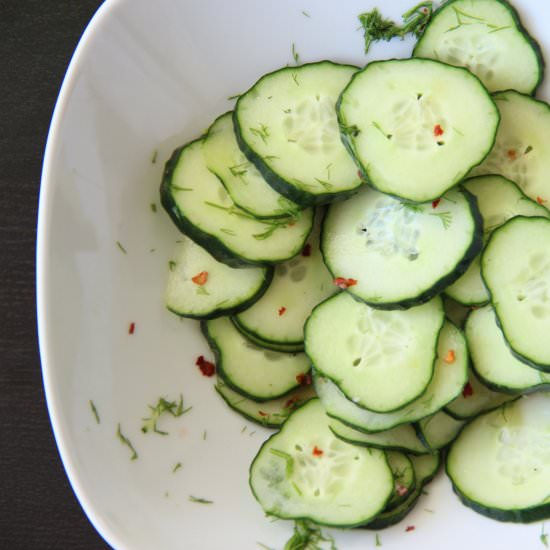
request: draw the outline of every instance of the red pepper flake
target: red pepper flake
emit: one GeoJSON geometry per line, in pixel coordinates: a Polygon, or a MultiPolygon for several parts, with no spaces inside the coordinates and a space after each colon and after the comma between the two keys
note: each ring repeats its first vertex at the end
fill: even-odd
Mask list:
{"type": "Polygon", "coordinates": [[[278,309],[278,315],[280,316],[284,315],[284,314],[287,310],[287,308],[286,307],[282,307],[278,309]]]}
{"type": "Polygon", "coordinates": [[[298,374],[296,377],[297,382],[301,385],[303,386],[307,386],[312,384],[312,379],[311,374],[307,373],[302,373],[304,374],[298,374]]]}
{"type": "Polygon", "coordinates": [[[269,414],[263,411],[259,410],[258,413],[261,417],[265,417],[269,416],[269,414]]]}
{"type": "Polygon", "coordinates": [[[438,198],[432,202],[432,208],[435,209],[437,208],[441,201],[441,198],[438,198]]]}
{"type": "Polygon", "coordinates": [[[129,326],[128,333],[129,335],[133,335],[135,331],[135,322],[131,322],[129,326]]]}
{"type": "Polygon", "coordinates": [[[197,284],[197,285],[201,286],[205,285],[208,279],[208,273],[207,271],[203,271],[193,277],[192,278],[193,283],[197,284]]]}
{"type": "Polygon", "coordinates": [[[506,154],[507,154],[507,157],[511,160],[515,160],[517,157],[517,153],[516,151],[511,149],[512,150],[508,150],[506,154]]]}
{"type": "Polygon", "coordinates": [[[468,398],[468,397],[473,395],[473,389],[470,383],[468,382],[467,382],[463,389],[462,394],[464,398],[468,398]]]}
{"type": "Polygon", "coordinates": [[[283,408],[293,408],[296,406],[298,399],[297,397],[294,397],[290,399],[285,403],[285,407],[283,408]]]}
{"type": "Polygon", "coordinates": [[[294,221],[290,221],[287,225],[287,227],[292,227],[297,223],[294,221]]]}
{"type": "Polygon", "coordinates": [[[538,197],[537,195],[536,200],[539,205],[542,205],[548,201],[539,196],[538,197]]]}
{"type": "Polygon", "coordinates": [[[352,286],[354,286],[359,282],[355,279],[351,278],[346,278],[338,277],[333,280],[334,284],[341,289],[346,289],[352,286]]]}
{"type": "Polygon", "coordinates": [[[396,491],[399,496],[403,496],[407,494],[408,492],[408,488],[398,483],[396,485],[396,491]]]}
{"type": "Polygon", "coordinates": [[[320,449],[315,445],[312,452],[313,456],[320,457],[324,454],[324,451],[320,449]]]}
{"type": "Polygon", "coordinates": [[[443,135],[444,133],[444,131],[441,125],[437,124],[434,127],[433,132],[435,137],[438,137],[443,135]]]}
{"type": "Polygon", "coordinates": [[[450,364],[454,363],[456,358],[455,350],[449,349],[443,360],[444,360],[445,363],[450,364]]]}
{"type": "Polygon", "coordinates": [[[311,244],[307,243],[304,247],[301,253],[302,256],[305,257],[310,257],[311,255],[311,244]]]}
{"type": "Polygon", "coordinates": [[[406,527],[405,532],[410,532],[415,530],[415,526],[411,525],[410,525],[406,527]]]}
{"type": "Polygon", "coordinates": [[[198,357],[195,363],[196,366],[198,366],[202,374],[207,377],[212,377],[215,373],[215,365],[211,362],[207,361],[202,355],[198,357]]]}
{"type": "Polygon", "coordinates": [[[363,179],[363,175],[361,171],[359,169],[357,172],[357,175],[359,179],[363,179]]]}

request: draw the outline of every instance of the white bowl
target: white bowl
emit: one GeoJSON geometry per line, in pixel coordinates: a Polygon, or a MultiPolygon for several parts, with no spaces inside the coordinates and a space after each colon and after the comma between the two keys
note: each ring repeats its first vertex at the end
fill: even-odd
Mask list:
{"type": "MultiPolygon", "coordinates": [[[[199,135],[217,115],[232,107],[227,97],[245,90],[262,74],[292,62],[292,43],[303,61],[326,59],[363,65],[370,58],[409,55],[411,41],[376,44],[366,58],[356,15],[378,4],[394,20],[412,4],[408,1],[349,0],[345,2],[278,0],[109,0],[100,8],[78,46],[60,94],[48,140],[40,201],[38,245],[38,315],[43,374],[52,423],[66,471],[85,512],[102,536],[116,549],[258,549],[257,542],[280,549],[291,534],[293,523],[266,519],[247,485],[248,465],[269,431],[256,427],[227,409],[212,388],[212,380],[202,377],[193,363],[198,355],[210,355],[195,322],[179,320],[163,308],[162,298],[168,263],[178,233],[160,207],[155,214],[149,206],[158,202],[158,188],[164,163],[174,147],[199,135]],[[181,418],[160,420],[168,436],[141,433],[142,419],[161,395],[176,400],[181,393],[192,410],[181,418]],[[116,436],[118,424],[139,453],[137,461],[116,436]],[[190,502],[189,495],[213,500],[213,505],[190,502]],[[93,417],[90,401],[98,408],[100,424],[93,417]],[[136,333],[128,334],[133,321],[136,333]]],[[[540,525],[520,526],[491,522],[461,505],[441,475],[408,520],[380,534],[384,549],[540,548],[540,525]],[[405,525],[415,525],[414,532],[405,532],[405,525]]],[[[527,26],[549,52],[550,5],[532,0],[515,1],[527,26]]],[[[374,547],[373,532],[334,532],[340,550],[374,547]]]]}

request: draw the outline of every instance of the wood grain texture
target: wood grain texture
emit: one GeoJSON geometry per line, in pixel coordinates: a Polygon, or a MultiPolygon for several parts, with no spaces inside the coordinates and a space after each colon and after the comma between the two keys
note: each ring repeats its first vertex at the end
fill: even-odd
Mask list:
{"type": "Polygon", "coordinates": [[[38,198],[42,160],[49,123],[64,73],[81,33],[100,4],[100,0],[1,0],[0,5],[0,173],[0,503],[0,547],[12,550],[37,550],[60,549],[83,550],[109,548],[87,520],[70,487],[57,452],[45,405],[37,343],[35,303],[35,247],[38,198]]]}

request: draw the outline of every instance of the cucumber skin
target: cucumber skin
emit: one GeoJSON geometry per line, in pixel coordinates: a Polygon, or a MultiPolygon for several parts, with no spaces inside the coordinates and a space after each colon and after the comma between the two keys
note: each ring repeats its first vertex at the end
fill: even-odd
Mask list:
{"type": "MultiPolygon", "coordinates": [[[[171,179],[180,157],[184,150],[198,141],[202,140],[204,136],[198,138],[175,149],[170,158],[166,163],[160,187],[160,199],[163,207],[173,222],[179,230],[205,249],[218,261],[234,268],[256,266],[264,267],[285,261],[293,257],[303,249],[303,243],[287,258],[280,259],[275,262],[263,261],[255,261],[244,258],[232,251],[219,239],[201,230],[188,220],[178,208],[171,193],[171,179]]],[[[314,215],[313,213],[311,228],[313,228],[314,215]]]]}
{"type": "MultiPolygon", "coordinates": [[[[520,361],[533,368],[546,373],[550,373],[550,365],[541,364],[528,357],[522,355],[515,351],[510,344],[498,315],[498,310],[494,302],[493,294],[483,274],[483,257],[491,242],[494,236],[500,230],[510,223],[520,218],[525,221],[532,220],[544,220],[549,221],[548,218],[539,217],[516,216],[508,220],[494,231],[489,238],[485,246],[481,259],[481,273],[483,281],[489,293],[491,303],[495,312],[495,319],[498,326],[501,331],[510,350],[515,357],[520,361]]],[[[550,105],[548,107],[550,110],[550,105]]]]}
{"type": "MultiPolygon", "coordinates": [[[[263,160],[261,156],[255,153],[244,139],[241,133],[237,114],[239,102],[244,94],[242,94],[237,101],[233,113],[233,120],[235,133],[238,144],[241,150],[246,157],[258,170],[266,181],[273,189],[293,202],[303,207],[308,207],[321,205],[349,198],[360,190],[363,184],[363,181],[355,188],[337,193],[325,193],[315,194],[309,193],[296,187],[280,176],[268,166],[263,160]]],[[[359,70],[359,67],[352,65],[335,63],[328,60],[318,61],[320,62],[307,63],[299,66],[302,67],[324,63],[340,66],[347,66],[359,70]]],[[[292,70],[297,67],[285,67],[271,72],[261,77],[261,80],[281,71],[292,70]]],[[[249,92],[258,84],[259,80],[248,90],[245,93],[249,92]]]]}
{"type": "MultiPolygon", "coordinates": [[[[546,65],[542,50],[539,44],[530,34],[524,26],[518,12],[510,3],[505,0],[496,0],[508,10],[519,30],[523,35],[528,43],[532,46],[538,61],[539,69],[539,75],[538,80],[530,94],[534,96],[543,79],[546,65]]],[[[442,10],[448,6],[459,0],[448,0],[441,4],[433,13],[430,21],[423,30],[414,47],[410,56],[416,58],[415,53],[418,45],[422,39],[426,30],[431,23],[442,10]]],[[[492,93],[497,93],[504,90],[499,90],[492,93]]]]}
{"type": "Polygon", "coordinates": [[[201,331],[214,355],[216,368],[216,373],[221,380],[231,389],[244,397],[260,403],[283,397],[295,391],[300,385],[298,382],[287,390],[280,394],[262,398],[251,394],[244,391],[233,383],[231,379],[226,374],[223,368],[223,354],[217,342],[210,334],[208,330],[208,327],[205,321],[201,321],[200,325],[201,331]]]}
{"type": "Polygon", "coordinates": [[[168,311],[180,317],[192,319],[201,321],[214,319],[221,316],[233,315],[241,312],[247,309],[264,295],[272,281],[274,274],[274,270],[271,266],[266,269],[263,283],[256,293],[248,298],[247,300],[230,308],[217,308],[208,313],[203,315],[183,314],[180,312],[167,306],[168,311]]]}
{"type": "Polygon", "coordinates": [[[267,340],[260,338],[254,331],[249,331],[245,328],[244,328],[236,317],[231,317],[231,319],[236,328],[249,340],[259,346],[275,351],[289,353],[304,352],[304,341],[296,342],[284,343],[267,340]]]}
{"type": "MultiPolygon", "coordinates": [[[[376,309],[387,310],[405,310],[415,306],[424,304],[442,293],[450,285],[463,275],[477,255],[480,254],[483,248],[483,219],[477,205],[477,198],[467,190],[461,187],[460,190],[464,195],[469,205],[474,222],[474,236],[470,246],[461,260],[451,272],[437,281],[430,287],[416,296],[398,302],[374,303],[368,301],[356,295],[349,289],[343,290],[348,293],[357,301],[362,302],[376,309]]],[[[330,268],[328,264],[323,246],[325,229],[325,225],[328,209],[322,222],[320,241],[320,248],[326,267],[334,277],[338,277],[330,268]]]]}
{"type": "MultiPolygon", "coordinates": [[[[348,84],[341,93],[336,103],[337,118],[340,129],[340,135],[342,142],[357,166],[361,179],[373,188],[383,193],[400,200],[414,204],[421,204],[435,200],[441,197],[437,196],[425,200],[420,203],[403,198],[399,196],[380,189],[371,179],[366,168],[356,155],[353,140],[353,135],[349,133],[348,126],[341,113],[341,106],[342,100],[346,92],[358,74],[362,73],[366,68],[373,64],[390,62],[395,61],[406,61],[401,59],[392,58],[392,59],[372,61],[352,76],[348,84]]],[[[489,155],[493,149],[495,144],[501,118],[499,110],[493,97],[485,88],[478,77],[464,68],[447,64],[437,60],[416,57],[414,58],[408,58],[407,61],[432,61],[446,67],[463,71],[476,79],[485,91],[488,98],[493,102],[497,116],[497,123],[494,137],[485,155],[476,164],[471,166],[465,173],[450,186],[446,190],[446,192],[457,186],[466,178],[468,173],[475,167],[482,163],[489,155]]]]}

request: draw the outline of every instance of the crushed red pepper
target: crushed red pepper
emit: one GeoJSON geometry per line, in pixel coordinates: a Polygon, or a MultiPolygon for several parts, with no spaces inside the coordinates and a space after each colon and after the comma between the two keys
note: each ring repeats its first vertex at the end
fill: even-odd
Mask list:
{"type": "Polygon", "coordinates": [[[129,326],[128,333],[128,334],[133,335],[135,331],[135,322],[131,322],[129,326]]]}
{"type": "Polygon", "coordinates": [[[545,201],[542,197],[538,196],[537,195],[536,200],[539,205],[542,205],[548,201],[546,199],[545,201]]]}
{"type": "Polygon", "coordinates": [[[507,154],[507,157],[511,160],[515,160],[517,157],[517,153],[516,151],[511,149],[512,150],[508,150],[506,154],[507,154]]]}
{"type": "Polygon", "coordinates": [[[207,271],[203,271],[193,277],[192,278],[193,283],[197,284],[197,285],[201,286],[205,285],[208,279],[208,273],[207,271]]]}
{"type": "Polygon", "coordinates": [[[462,394],[464,398],[468,398],[468,397],[473,395],[473,389],[470,383],[471,382],[467,382],[463,389],[462,394]]]}
{"type": "Polygon", "coordinates": [[[334,284],[341,289],[346,289],[352,286],[354,286],[359,282],[355,279],[351,278],[346,278],[338,277],[333,280],[334,284]]]}
{"type": "Polygon", "coordinates": [[[258,413],[261,417],[265,417],[269,416],[269,414],[261,410],[259,410],[258,413]]]}
{"type": "Polygon", "coordinates": [[[405,532],[415,531],[413,530],[415,530],[415,526],[411,525],[410,525],[406,527],[405,532]]]}
{"type": "Polygon", "coordinates": [[[312,379],[311,374],[307,373],[302,373],[304,374],[298,374],[296,377],[297,382],[301,385],[304,386],[311,385],[312,383],[312,379]]]}
{"type": "Polygon", "coordinates": [[[278,315],[280,316],[284,315],[284,314],[287,310],[287,308],[286,307],[282,307],[278,309],[278,315]]]}
{"type": "Polygon", "coordinates": [[[312,452],[313,456],[320,457],[324,454],[324,451],[319,448],[315,445],[312,452]]]}
{"type": "Polygon", "coordinates": [[[303,257],[307,257],[311,256],[311,244],[307,243],[304,247],[301,253],[301,254],[303,257]]]}
{"type": "Polygon", "coordinates": [[[444,131],[440,124],[435,124],[433,132],[435,137],[438,137],[443,135],[444,133],[444,131]]]}
{"type": "Polygon", "coordinates": [[[398,483],[396,485],[396,491],[399,496],[403,496],[407,494],[408,492],[408,488],[398,483]]]}
{"type": "Polygon", "coordinates": [[[211,362],[207,361],[202,355],[196,359],[195,365],[198,366],[202,374],[207,377],[212,377],[215,373],[215,365],[211,362]]]}
{"type": "Polygon", "coordinates": [[[435,199],[437,200],[432,201],[432,208],[435,209],[437,208],[441,201],[441,198],[435,199]]]}
{"type": "Polygon", "coordinates": [[[443,360],[444,360],[445,363],[451,364],[455,362],[456,356],[455,351],[451,349],[449,349],[443,360]]]}

